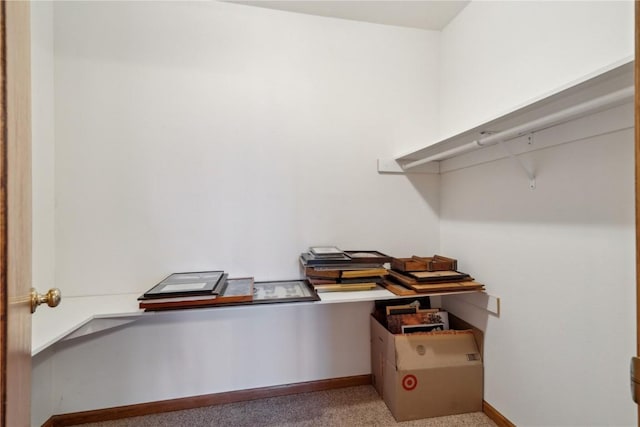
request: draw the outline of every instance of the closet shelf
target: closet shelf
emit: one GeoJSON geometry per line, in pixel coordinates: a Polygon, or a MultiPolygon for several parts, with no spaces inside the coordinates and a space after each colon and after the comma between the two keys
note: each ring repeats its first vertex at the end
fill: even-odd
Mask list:
{"type": "MultiPolygon", "coordinates": [[[[378,159],[378,173],[442,173],[441,162],[498,144],[502,142],[505,152],[501,157],[509,156],[517,160],[504,143],[546,129],[632,102],[634,93],[634,83],[633,58],[613,64],[605,69],[563,87],[494,119],[468,130],[392,159],[378,159]]],[[[536,177],[521,164],[531,181],[536,177]]],[[[519,154],[528,150],[519,150],[519,154]]]]}
{"type": "MultiPolygon", "coordinates": [[[[137,298],[141,292],[125,294],[65,297],[58,308],[52,309],[43,308],[37,311],[32,318],[32,357],[59,342],[95,333],[122,326],[150,316],[160,316],[185,310],[175,310],[151,312],[145,312],[138,308],[137,298]]],[[[312,302],[219,306],[207,308],[199,308],[198,312],[212,311],[219,312],[223,310],[241,310],[270,307],[276,309],[284,304],[307,305],[345,303],[355,303],[378,300],[405,298],[394,294],[383,288],[378,288],[371,291],[331,292],[320,294],[320,301],[312,302]]],[[[495,301],[497,298],[479,291],[455,292],[459,297],[482,304],[486,300],[495,301]],[[476,296],[470,294],[483,294],[476,296]]],[[[439,296],[452,295],[451,291],[438,293],[424,294],[424,296],[439,296]]]]}

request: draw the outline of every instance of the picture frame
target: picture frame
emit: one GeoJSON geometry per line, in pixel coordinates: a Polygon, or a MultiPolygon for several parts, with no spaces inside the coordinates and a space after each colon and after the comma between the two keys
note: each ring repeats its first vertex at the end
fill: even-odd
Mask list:
{"type": "Polygon", "coordinates": [[[321,299],[307,280],[298,279],[296,280],[264,281],[260,282],[255,282],[254,286],[253,303],[254,304],[293,302],[316,301],[321,299]]]}
{"type": "Polygon", "coordinates": [[[251,303],[253,296],[253,277],[236,278],[226,279],[226,273],[224,276],[223,285],[218,294],[180,296],[176,296],[164,298],[153,298],[142,300],[139,304],[139,308],[149,311],[156,311],[178,309],[188,309],[209,307],[213,307],[221,305],[251,303]]]}
{"type": "Polygon", "coordinates": [[[203,271],[201,272],[193,272],[173,273],[144,293],[138,300],[148,299],[190,296],[218,294],[226,281],[222,280],[226,277],[224,271],[203,271]]]}
{"type": "Polygon", "coordinates": [[[336,246],[312,246],[309,248],[309,252],[316,257],[338,257],[342,256],[344,252],[336,246]]]}
{"type": "Polygon", "coordinates": [[[223,304],[225,303],[248,302],[252,302],[254,295],[254,277],[244,277],[242,278],[233,278],[227,279],[225,284],[218,297],[217,303],[223,304]]]}
{"type": "Polygon", "coordinates": [[[365,262],[366,263],[377,263],[382,264],[387,263],[391,263],[394,258],[390,256],[375,250],[344,250],[344,254],[351,258],[352,262],[359,263],[365,262]]]}
{"type": "Polygon", "coordinates": [[[441,270],[439,271],[421,271],[407,272],[406,275],[414,279],[419,282],[432,283],[436,283],[454,281],[463,281],[472,280],[471,276],[465,273],[460,272],[451,270],[441,270]]]}
{"type": "Polygon", "coordinates": [[[303,266],[310,266],[335,265],[341,263],[349,263],[352,261],[351,258],[344,254],[338,256],[332,257],[315,257],[312,253],[309,252],[300,254],[300,259],[303,266]]]}

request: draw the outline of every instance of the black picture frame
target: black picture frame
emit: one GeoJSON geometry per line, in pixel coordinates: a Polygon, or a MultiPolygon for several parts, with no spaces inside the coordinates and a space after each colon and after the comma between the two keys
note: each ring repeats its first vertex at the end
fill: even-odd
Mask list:
{"type": "Polygon", "coordinates": [[[139,307],[145,309],[145,311],[154,311],[201,308],[210,308],[218,306],[252,303],[253,295],[253,277],[235,278],[228,278],[226,273],[221,280],[222,284],[221,289],[216,295],[212,293],[203,295],[176,296],[164,298],[155,298],[145,299],[140,302],[139,307]]]}
{"type": "Polygon", "coordinates": [[[315,257],[312,253],[308,252],[300,254],[300,260],[304,266],[311,266],[332,265],[340,263],[349,263],[351,260],[351,258],[344,254],[334,257],[315,257]]]}
{"type": "Polygon", "coordinates": [[[389,263],[392,261],[393,257],[390,256],[375,250],[345,250],[344,252],[353,262],[358,263],[366,262],[369,263],[381,263],[379,264],[389,263]]]}
{"type": "Polygon", "coordinates": [[[406,272],[405,275],[409,276],[418,282],[425,283],[431,283],[454,282],[459,281],[472,280],[469,274],[464,273],[452,270],[440,270],[438,271],[418,271],[406,272]]]}
{"type": "Polygon", "coordinates": [[[201,272],[195,272],[173,273],[144,293],[138,300],[144,299],[163,298],[185,296],[208,295],[219,293],[220,289],[225,282],[224,278],[226,277],[224,271],[203,271],[201,272]]]}
{"type": "Polygon", "coordinates": [[[253,304],[281,303],[286,302],[320,301],[320,298],[309,282],[303,279],[298,279],[294,280],[287,280],[269,281],[255,282],[254,287],[253,304]]]}

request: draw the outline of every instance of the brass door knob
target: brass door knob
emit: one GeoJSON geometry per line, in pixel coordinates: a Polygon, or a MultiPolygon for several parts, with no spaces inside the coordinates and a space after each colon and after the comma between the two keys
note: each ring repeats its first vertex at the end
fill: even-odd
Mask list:
{"type": "Polygon", "coordinates": [[[50,307],[54,307],[58,306],[61,300],[61,291],[57,288],[52,288],[45,294],[39,294],[35,288],[31,288],[31,313],[34,313],[39,305],[45,303],[50,307]]]}

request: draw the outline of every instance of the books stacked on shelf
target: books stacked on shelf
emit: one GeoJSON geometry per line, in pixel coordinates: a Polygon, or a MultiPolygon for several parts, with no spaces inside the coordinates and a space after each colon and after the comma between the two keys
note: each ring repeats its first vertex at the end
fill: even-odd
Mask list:
{"type": "Polygon", "coordinates": [[[209,307],[221,304],[249,302],[253,301],[254,287],[254,281],[253,277],[239,278],[228,278],[228,274],[223,271],[206,271],[204,272],[174,273],[161,281],[138,298],[140,308],[146,311],[153,311],[205,307],[209,307]]]}
{"type": "Polygon", "coordinates": [[[457,270],[457,260],[437,255],[431,257],[394,258],[391,262],[391,269],[388,276],[383,281],[383,286],[394,294],[403,296],[433,293],[445,293],[475,291],[484,291],[484,285],[475,282],[473,277],[457,270]]]}
{"type": "Polygon", "coordinates": [[[334,246],[315,246],[308,249],[310,251],[300,254],[300,262],[303,268],[305,276],[317,292],[350,291],[369,290],[374,289],[382,284],[382,280],[389,273],[384,264],[390,263],[393,258],[377,251],[344,251],[334,246]]]}

